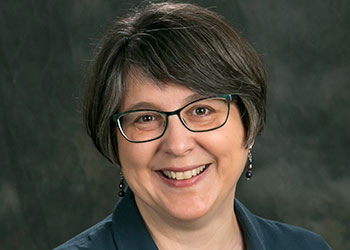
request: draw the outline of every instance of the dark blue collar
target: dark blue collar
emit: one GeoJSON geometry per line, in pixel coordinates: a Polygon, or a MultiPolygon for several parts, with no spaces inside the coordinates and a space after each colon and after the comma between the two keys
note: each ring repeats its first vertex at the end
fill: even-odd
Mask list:
{"type": "Polygon", "coordinates": [[[150,235],[137,208],[132,192],[128,188],[125,197],[120,200],[117,204],[115,209],[113,213],[112,222],[112,227],[113,237],[116,244],[119,250],[145,250],[143,249],[152,250],[156,250],[158,249],[150,235]]]}
{"type": "Polygon", "coordinates": [[[261,238],[261,232],[257,226],[256,217],[240,202],[236,199],[235,198],[234,204],[234,208],[235,214],[243,234],[244,240],[246,244],[246,248],[249,250],[250,249],[255,249],[264,250],[266,249],[264,245],[264,239],[261,238]]]}

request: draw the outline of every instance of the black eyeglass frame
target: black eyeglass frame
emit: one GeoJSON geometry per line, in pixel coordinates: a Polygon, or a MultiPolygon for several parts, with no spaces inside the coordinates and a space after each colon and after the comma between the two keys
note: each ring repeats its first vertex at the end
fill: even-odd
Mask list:
{"type": "Polygon", "coordinates": [[[132,143],[143,143],[153,141],[158,139],[162,137],[164,134],[167,128],[168,122],[168,117],[172,115],[176,115],[180,118],[179,119],[186,129],[187,129],[192,132],[206,132],[210,131],[215,130],[225,125],[228,119],[229,114],[230,110],[230,105],[231,101],[236,101],[238,100],[238,96],[234,94],[224,94],[226,95],[212,96],[198,99],[189,103],[182,107],[174,111],[170,111],[168,112],[150,109],[144,109],[132,110],[120,113],[113,114],[112,117],[113,122],[115,122],[120,132],[126,140],[132,143]],[[226,99],[227,107],[227,112],[225,120],[221,125],[210,129],[202,130],[193,130],[188,127],[187,126],[185,122],[180,115],[180,112],[187,107],[192,104],[196,102],[208,99],[212,99],[213,98],[224,98],[226,99]],[[122,128],[119,118],[124,115],[130,113],[139,112],[141,111],[147,111],[156,112],[161,114],[166,117],[165,118],[164,128],[162,134],[157,137],[148,140],[138,141],[130,140],[125,134],[122,128]]]}

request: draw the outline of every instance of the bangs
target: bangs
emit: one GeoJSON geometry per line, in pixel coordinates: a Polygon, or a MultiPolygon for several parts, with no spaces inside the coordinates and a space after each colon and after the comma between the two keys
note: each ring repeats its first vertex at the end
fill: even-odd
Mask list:
{"type": "Polygon", "coordinates": [[[181,24],[177,22],[178,27],[172,22],[172,27],[167,21],[160,21],[138,29],[143,31],[134,34],[130,36],[125,48],[125,66],[131,74],[133,68],[136,68],[138,72],[142,72],[146,77],[151,79],[157,84],[162,84],[168,82],[172,82],[186,87],[193,91],[203,95],[224,94],[233,88],[228,87],[228,81],[232,80],[236,82],[239,78],[232,70],[232,66],[218,53],[220,49],[220,41],[211,39],[214,28],[211,29],[191,23],[186,22],[181,24]],[[211,33],[210,37],[207,32],[211,33]]]}

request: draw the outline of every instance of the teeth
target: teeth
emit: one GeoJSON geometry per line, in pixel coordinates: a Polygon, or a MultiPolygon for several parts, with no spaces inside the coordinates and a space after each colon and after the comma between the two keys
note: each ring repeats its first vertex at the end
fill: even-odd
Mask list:
{"type": "Polygon", "coordinates": [[[204,165],[194,169],[183,172],[166,171],[162,171],[164,175],[171,179],[181,180],[188,179],[189,179],[199,174],[205,169],[205,165],[204,165]]]}
{"type": "Polygon", "coordinates": [[[176,179],[179,180],[183,180],[184,178],[184,173],[182,172],[176,172],[176,179]]]}
{"type": "Polygon", "coordinates": [[[197,174],[196,168],[195,170],[194,168],[191,172],[192,176],[196,176],[197,174]]]}
{"type": "Polygon", "coordinates": [[[183,173],[184,179],[188,179],[192,177],[191,171],[187,171],[183,173]]]}

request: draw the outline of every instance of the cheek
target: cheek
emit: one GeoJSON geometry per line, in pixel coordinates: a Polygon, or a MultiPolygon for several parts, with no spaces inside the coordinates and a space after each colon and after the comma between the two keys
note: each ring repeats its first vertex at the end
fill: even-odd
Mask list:
{"type": "Polygon", "coordinates": [[[225,168],[225,171],[230,170],[237,172],[242,170],[246,162],[247,150],[244,145],[245,134],[243,125],[239,119],[237,120],[232,118],[227,121],[227,124],[221,128],[214,134],[215,130],[210,134],[209,133],[207,139],[210,135],[210,143],[207,143],[208,149],[210,146],[210,150],[215,157],[218,163],[221,167],[225,168]]]}
{"type": "Polygon", "coordinates": [[[135,170],[139,170],[143,168],[146,168],[152,157],[153,153],[153,148],[149,144],[135,143],[131,143],[127,141],[119,134],[117,136],[118,148],[118,152],[121,166],[123,170],[123,173],[129,172],[129,173],[135,170]]]}
{"type": "Polygon", "coordinates": [[[212,153],[219,162],[224,161],[231,164],[240,164],[244,158],[245,153],[246,155],[246,150],[243,144],[243,137],[234,133],[230,132],[231,133],[224,133],[211,136],[209,141],[208,136],[206,142],[208,151],[212,153]]]}
{"type": "Polygon", "coordinates": [[[225,125],[217,130],[212,131],[207,134],[210,138],[211,144],[215,144],[219,151],[220,151],[224,154],[231,154],[236,151],[240,151],[245,149],[244,145],[245,133],[243,125],[237,113],[237,112],[232,111],[225,125]]]}
{"type": "Polygon", "coordinates": [[[120,162],[120,165],[122,169],[123,175],[126,181],[130,187],[134,192],[138,190],[143,190],[144,185],[148,186],[149,180],[149,174],[147,170],[147,166],[149,161],[147,152],[141,149],[139,144],[131,143],[127,141],[123,138],[118,139],[118,150],[120,162]]]}

